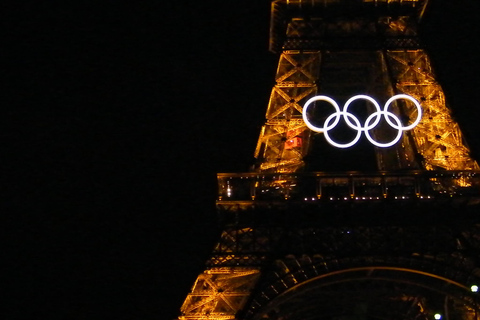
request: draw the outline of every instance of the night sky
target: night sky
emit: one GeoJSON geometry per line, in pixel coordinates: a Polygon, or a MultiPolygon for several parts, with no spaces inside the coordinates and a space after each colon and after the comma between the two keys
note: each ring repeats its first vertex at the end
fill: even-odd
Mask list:
{"type": "MultiPolygon", "coordinates": [[[[268,52],[268,37],[270,6],[268,0],[216,1],[188,1],[99,1],[93,5],[78,1],[70,3],[22,2],[6,8],[7,16],[3,23],[11,38],[18,43],[14,50],[7,50],[7,83],[4,87],[4,121],[8,130],[4,136],[14,148],[3,156],[14,161],[4,167],[4,188],[7,200],[4,260],[8,299],[0,307],[2,319],[174,319],[219,234],[215,214],[216,173],[248,171],[273,84],[278,57],[268,52]]],[[[477,102],[480,68],[478,57],[480,47],[479,0],[437,1],[433,0],[422,31],[439,80],[476,158],[480,160],[480,109],[477,102]]]]}

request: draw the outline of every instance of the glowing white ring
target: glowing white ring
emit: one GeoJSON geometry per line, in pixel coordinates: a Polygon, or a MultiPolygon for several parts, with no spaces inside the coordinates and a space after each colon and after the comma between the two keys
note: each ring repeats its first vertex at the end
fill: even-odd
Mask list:
{"type": "MultiPolygon", "coordinates": [[[[344,116],[344,118],[348,126],[349,126],[353,129],[360,131],[366,131],[371,129],[375,127],[380,122],[381,114],[381,108],[377,102],[372,98],[368,96],[364,95],[356,95],[348,100],[345,104],[343,110],[346,116],[347,114],[351,115],[352,114],[347,112],[348,108],[350,104],[354,101],[358,99],[362,99],[367,100],[373,104],[377,111],[372,115],[377,115],[377,117],[375,121],[371,126],[365,127],[361,127],[360,124],[356,127],[351,124],[347,117],[344,116]]],[[[358,120],[356,117],[354,118],[358,120]]]]}
{"type": "MultiPolygon", "coordinates": [[[[332,145],[333,145],[339,148],[347,148],[353,146],[360,139],[362,131],[361,130],[357,130],[357,134],[355,138],[349,143],[344,144],[340,144],[332,140],[329,135],[328,130],[324,132],[326,140],[332,145]]],[[[346,120],[348,116],[349,117],[352,117],[358,128],[359,127],[361,126],[360,122],[356,117],[351,114],[344,111],[343,111],[339,113],[341,114],[339,115],[343,115],[346,120]]],[[[331,118],[335,116],[335,114],[331,114],[325,121],[325,124],[329,125],[328,124],[331,118]]]]}
{"type": "MultiPolygon", "coordinates": [[[[380,143],[374,140],[370,135],[369,129],[364,132],[366,136],[369,141],[376,146],[380,147],[384,147],[384,148],[392,146],[398,142],[401,138],[403,132],[400,127],[402,124],[396,115],[392,113],[387,111],[382,111],[381,114],[385,116],[386,120],[390,115],[394,118],[398,125],[397,127],[398,131],[397,136],[391,142],[385,143],[380,143]]],[[[375,116],[375,113],[366,118],[365,125],[369,123],[371,118],[375,116]]]]}
{"type": "Polygon", "coordinates": [[[340,112],[341,114],[340,108],[336,102],[331,98],[326,96],[316,96],[314,97],[309,99],[305,104],[303,108],[302,116],[304,121],[308,128],[309,128],[313,131],[318,132],[322,132],[327,131],[331,129],[337,125],[340,119],[340,112]],[[328,126],[323,128],[319,128],[311,124],[307,118],[307,113],[306,111],[310,104],[316,101],[326,101],[328,102],[335,108],[336,112],[333,114],[337,116],[334,122],[331,126],[328,126]]]}
{"type": "Polygon", "coordinates": [[[411,124],[409,126],[403,127],[402,128],[401,123],[398,127],[390,121],[388,117],[386,117],[386,121],[390,124],[389,125],[396,129],[400,129],[404,131],[410,130],[414,128],[420,122],[422,115],[422,110],[419,102],[412,97],[404,94],[400,94],[392,97],[385,103],[384,112],[387,112],[389,106],[394,100],[401,99],[401,98],[406,99],[414,103],[417,109],[417,117],[415,121],[411,124]]]}
{"type": "Polygon", "coordinates": [[[401,138],[403,131],[412,130],[421,120],[422,114],[422,110],[419,102],[412,97],[404,94],[400,94],[394,96],[386,101],[383,111],[375,100],[369,96],[363,95],[357,95],[348,99],[344,106],[342,112],[336,102],[332,98],[322,95],[311,98],[306,102],[303,108],[302,117],[308,128],[316,132],[323,132],[327,141],[334,146],[341,148],[347,148],[353,146],[360,138],[362,132],[364,132],[368,140],[375,146],[384,148],[392,146],[398,142],[401,138]],[[391,103],[399,99],[405,99],[413,102],[417,109],[417,117],[413,123],[407,126],[403,126],[399,118],[393,113],[387,110],[391,103]],[[317,127],[311,124],[307,116],[307,109],[314,101],[325,101],[330,103],[335,109],[335,113],[328,116],[324,123],[324,127],[317,127]],[[351,142],[343,144],[338,143],[333,140],[327,132],[333,128],[338,124],[341,115],[350,128],[357,130],[357,135],[351,142]],[[371,136],[369,131],[379,124],[381,116],[384,116],[387,123],[394,129],[398,129],[398,134],[392,141],[385,143],[381,143],[374,140],[371,136]],[[358,118],[348,111],[349,104],[358,99],[363,99],[372,103],[377,110],[367,118],[363,127],[358,118]],[[390,117],[394,119],[394,123],[389,119],[390,117]],[[352,118],[355,124],[351,122],[349,118],[352,118]],[[370,123],[375,116],[373,123],[370,123]],[[331,124],[333,118],[335,118],[331,124]]]}

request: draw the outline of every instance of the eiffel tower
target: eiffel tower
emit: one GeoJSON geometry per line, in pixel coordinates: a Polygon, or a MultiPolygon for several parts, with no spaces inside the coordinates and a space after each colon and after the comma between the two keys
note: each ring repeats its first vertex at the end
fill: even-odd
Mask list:
{"type": "Polygon", "coordinates": [[[480,171],[447,104],[443,90],[437,81],[428,55],[420,41],[418,27],[427,7],[427,0],[276,0],[271,3],[270,50],[279,55],[278,67],[266,114],[255,151],[256,162],[250,173],[219,173],[217,209],[222,231],[203,272],[196,279],[181,308],[180,320],[254,320],[267,319],[298,320],[449,319],[476,320],[480,318],[480,224],[476,214],[480,208],[480,171]]]}

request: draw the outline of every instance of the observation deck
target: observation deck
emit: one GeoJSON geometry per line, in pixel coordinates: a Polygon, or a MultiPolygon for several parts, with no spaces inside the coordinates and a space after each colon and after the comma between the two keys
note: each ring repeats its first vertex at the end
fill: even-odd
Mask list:
{"type": "MultiPolygon", "coordinates": [[[[443,219],[472,218],[480,205],[480,171],[418,171],[388,172],[384,171],[368,173],[354,172],[333,173],[329,172],[293,173],[284,174],[278,173],[218,173],[218,197],[216,204],[221,220],[228,224],[238,220],[240,216],[232,217],[229,213],[249,212],[254,214],[254,220],[262,221],[261,214],[278,217],[282,211],[290,211],[289,216],[309,216],[305,221],[311,221],[311,215],[324,215],[328,213],[340,216],[350,213],[354,214],[354,220],[371,217],[372,212],[383,217],[400,212],[403,217],[410,215],[420,215],[425,219],[436,219],[430,223],[443,219]],[[276,207],[275,213],[268,208],[276,207]],[[335,211],[326,210],[334,207],[335,211]]],[[[246,213],[243,217],[246,224],[252,217],[246,213]]],[[[268,219],[269,223],[277,219],[268,219]]]]}

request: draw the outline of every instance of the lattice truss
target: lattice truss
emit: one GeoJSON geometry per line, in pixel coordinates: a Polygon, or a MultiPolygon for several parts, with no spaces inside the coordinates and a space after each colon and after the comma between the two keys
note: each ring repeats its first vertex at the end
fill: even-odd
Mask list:
{"type": "Polygon", "coordinates": [[[315,94],[317,90],[316,80],[318,76],[320,61],[320,51],[291,51],[285,51],[281,54],[276,76],[276,83],[271,94],[266,114],[266,123],[262,128],[255,153],[255,157],[261,160],[260,170],[274,170],[278,172],[293,172],[304,165],[303,158],[307,149],[309,131],[302,119],[302,107],[308,98],[315,94]]]}
{"type": "Polygon", "coordinates": [[[227,268],[213,268],[205,271],[198,276],[191,291],[188,295],[181,308],[181,313],[180,320],[200,320],[204,319],[215,320],[226,320],[235,319],[235,314],[242,309],[253,288],[257,281],[260,274],[259,268],[233,267],[227,268]]]}
{"type": "Polygon", "coordinates": [[[270,252],[272,248],[270,246],[270,229],[266,228],[237,228],[231,227],[225,229],[222,233],[219,241],[213,250],[212,257],[209,262],[209,265],[218,267],[219,266],[236,266],[240,265],[245,266],[260,266],[266,258],[266,254],[270,252]]]}
{"type": "MultiPolygon", "coordinates": [[[[445,97],[441,87],[436,81],[431,66],[430,61],[424,50],[387,50],[387,57],[397,90],[413,97],[421,102],[424,114],[420,123],[414,130],[414,137],[418,151],[423,156],[425,168],[429,170],[441,168],[449,170],[479,170],[478,164],[470,156],[470,151],[464,140],[458,124],[452,118],[451,113],[445,102],[445,97]]],[[[414,108],[408,116],[415,119],[414,108]]]]}
{"type": "Polygon", "coordinates": [[[359,319],[422,320],[433,319],[434,313],[448,309],[448,319],[474,320],[475,313],[473,299],[461,294],[462,290],[467,293],[467,288],[455,288],[434,278],[423,277],[413,272],[403,272],[397,269],[374,268],[353,268],[325,278],[317,278],[306,284],[300,284],[302,290],[289,290],[265,307],[248,314],[245,320],[274,319],[303,320],[359,319]],[[461,295],[450,296],[448,292],[461,295]]]}
{"type": "MultiPolygon", "coordinates": [[[[329,302],[334,303],[338,310],[351,305],[354,298],[381,301],[379,312],[390,306],[393,317],[387,319],[396,319],[400,312],[410,312],[409,304],[403,304],[397,299],[406,298],[411,305],[418,305],[418,298],[425,296],[432,298],[431,293],[420,294],[424,288],[441,294],[428,304],[444,305],[444,295],[451,297],[451,316],[456,319],[466,319],[459,315],[473,315],[472,307],[475,303],[468,287],[470,283],[476,283],[476,275],[478,271],[475,260],[478,255],[478,238],[475,231],[479,228],[474,226],[468,230],[455,231],[445,227],[432,227],[406,226],[406,227],[306,228],[292,229],[281,238],[282,251],[290,253],[282,258],[274,261],[268,273],[264,274],[262,285],[253,298],[246,311],[245,319],[259,319],[263,315],[272,311],[279,312],[278,319],[305,319],[305,313],[322,311],[329,311],[329,302]],[[324,281],[320,291],[312,292],[290,289],[311,281],[324,281]],[[289,290],[294,293],[303,293],[298,302],[292,301],[287,303],[288,310],[281,310],[282,301],[277,301],[277,297],[284,297],[289,290]],[[334,285],[341,285],[336,291],[334,285]],[[345,297],[349,301],[341,302],[345,297]],[[327,304],[321,306],[322,301],[327,304]]],[[[419,313],[415,313],[410,317],[406,315],[397,319],[425,319],[416,317],[419,313]]],[[[318,316],[311,319],[324,319],[318,316]]]]}

